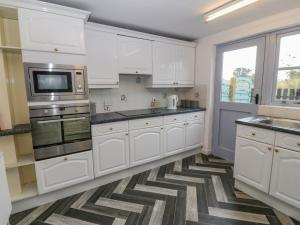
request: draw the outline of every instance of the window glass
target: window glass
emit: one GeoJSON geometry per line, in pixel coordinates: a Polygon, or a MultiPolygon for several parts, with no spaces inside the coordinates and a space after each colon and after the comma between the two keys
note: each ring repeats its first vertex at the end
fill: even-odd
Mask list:
{"type": "Polygon", "coordinates": [[[292,67],[299,66],[300,68],[300,34],[295,34],[297,35],[293,35],[282,37],[280,40],[280,47],[279,64],[279,68],[286,67],[292,67]]]}

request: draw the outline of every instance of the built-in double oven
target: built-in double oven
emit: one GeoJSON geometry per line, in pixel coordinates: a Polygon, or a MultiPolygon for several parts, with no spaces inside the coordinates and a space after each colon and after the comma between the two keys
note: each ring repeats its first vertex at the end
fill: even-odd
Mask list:
{"type": "Polygon", "coordinates": [[[75,104],[73,105],[51,105],[42,109],[33,107],[30,109],[32,136],[34,151],[36,160],[41,160],[70,154],[90,150],[92,149],[91,132],[89,105],[83,104],[75,104]]]}

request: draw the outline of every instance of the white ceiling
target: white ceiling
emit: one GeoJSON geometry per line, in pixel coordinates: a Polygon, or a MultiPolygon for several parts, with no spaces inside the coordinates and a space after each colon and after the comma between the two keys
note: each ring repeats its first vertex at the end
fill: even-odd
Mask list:
{"type": "Polygon", "coordinates": [[[203,22],[202,14],[231,0],[42,0],[44,1],[72,7],[90,11],[92,12],[90,21],[127,28],[134,29],[140,31],[185,39],[192,40],[227,29],[290,9],[300,7],[300,0],[261,0],[251,5],[225,16],[208,23],[203,22]]]}

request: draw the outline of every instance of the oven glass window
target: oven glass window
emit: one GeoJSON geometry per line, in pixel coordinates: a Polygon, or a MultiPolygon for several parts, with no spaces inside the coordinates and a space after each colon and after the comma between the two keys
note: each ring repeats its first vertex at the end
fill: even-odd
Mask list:
{"type": "Polygon", "coordinates": [[[33,77],[35,92],[38,93],[42,93],[63,92],[73,92],[72,83],[72,73],[70,72],[61,72],[51,71],[53,72],[47,71],[34,71],[33,73],[33,77]]]}
{"type": "Polygon", "coordinates": [[[67,142],[74,142],[74,141],[90,139],[91,138],[90,121],[90,115],[88,114],[80,114],[75,116],[73,115],[69,115],[63,116],[64,121],[63,123],[64,141],[67,142]]]}

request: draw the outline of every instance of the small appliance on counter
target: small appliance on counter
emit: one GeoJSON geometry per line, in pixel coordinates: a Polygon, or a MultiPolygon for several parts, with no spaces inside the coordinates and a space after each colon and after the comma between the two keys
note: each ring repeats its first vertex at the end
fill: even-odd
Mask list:
{"type": "Polygon", "coordinates": [[[177,109],[178,97],[177,95],[171,95],[167,98],[168,102],[168,109],[177,109]]]}
{"type": "Polygon", "coordinates": [[[197,100],[187,100],[183,99],[182,101],[181,99],[181,107],[184,108],[192,108],[190,109],[198,108],[199,106],[199,101],[197,100]]]}

